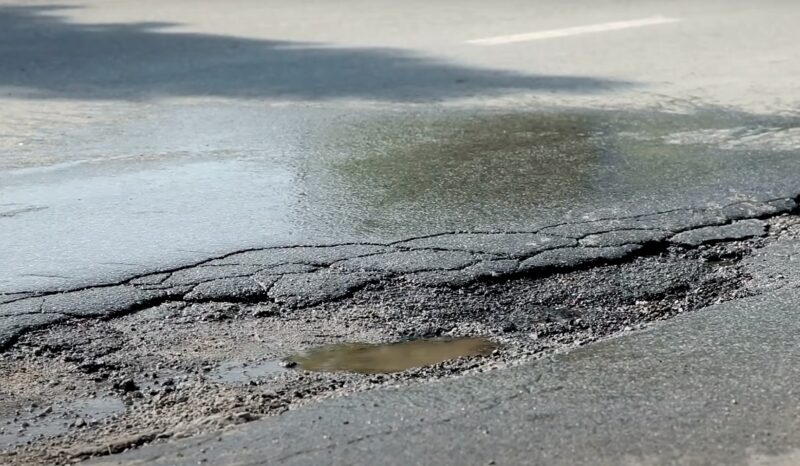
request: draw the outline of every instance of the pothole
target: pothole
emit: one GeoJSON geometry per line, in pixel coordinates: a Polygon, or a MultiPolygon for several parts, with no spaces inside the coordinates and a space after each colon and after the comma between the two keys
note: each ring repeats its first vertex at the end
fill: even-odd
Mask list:
{"type": "MultiPolygon", "coordinates": [[[[106,320],[88,319],[45,328],[24,335],[12,349],[0,355],[0,373],[20,375],[0,384],[0,418],[9,416],[5,434],[13,436],[14,443],[4,455],[0,446],[0,464],[63,464],[87,456],[109,454],[109,445],[136,445],[168,437],[208,433],[238,422],[277,415],[306,403],[378,387],[417,383],[508,367],[647,325],[674,316],[751,294],[751,268],[741,262],[756,250],[779,240],[796,238],[795,216],[771,219],[768,237],[723,242],[691,248],[671,246],[619,262],[537,276],[522,276],[478,281],[460,286],[418,286],[399,277],[369,284],[347,296],[300,309],[271,303],[175,303],[180,312],[154,312],[146,320],[134,314],[106,320]],[[126,410],[107,422],[92,423],[96,416],[83,415],[86,427],[68,428],[73,418],[65,419],[67,431],[35,432],[41,436],[19,439],[13,412],[50,398],[74,402],[106,394],[121,398],[126,410]],[[120,390],[120,382],[135,380],[132,391],[120,390]],[[58,374],[60,384],[50,385],[51,374],[58,374]],[[294,371],[283,366],[286,361],[297,363],[294,371]],[[34,363],[40,369],[34,374],[26,372],[34,363]]],[[[36,421],[23,417],[33,431],[36,421]]]]}

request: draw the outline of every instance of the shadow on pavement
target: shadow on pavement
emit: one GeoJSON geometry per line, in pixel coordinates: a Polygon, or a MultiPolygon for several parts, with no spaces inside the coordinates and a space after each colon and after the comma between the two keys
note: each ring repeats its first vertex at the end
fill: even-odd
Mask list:
{"type": "Polygon", "coordinates": [[[269,97],[310,99],[357,98],[394,101],[412,101],[506,92],[516,90],[583,93],[608,91],[631,85],[625,82],[589,77],[520,74],[506,71],[466,67],[398,49],[360,48],[335,48],[320,44],[248,39],[206,34],[166,32],[167,23],[75,24],[56,14],[67,6],[15,6],[0,7],[0,92],[7,96],[35,98],[58,98],[136,100],[168,96],[269,97]]]}

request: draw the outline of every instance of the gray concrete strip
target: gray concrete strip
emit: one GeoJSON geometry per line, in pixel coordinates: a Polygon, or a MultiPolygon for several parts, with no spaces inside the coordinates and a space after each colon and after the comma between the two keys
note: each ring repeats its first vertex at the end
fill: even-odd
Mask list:
{"type": "Polygon", "coordinates": [[[797,307],[800,290],[786,290],[727,303],[675,319],[656,328],[565,353],[540,362],[486,374],[410,387],[378,390],[309,405],[280,416],[200,438],[158,444],[89,462],[94,465],[281,464],[561,464],[569,465],[670,464],[713,464],[742,465],[771,460],[772,464],[791,464],[800,448],[800,409],[796,394],[800,381],[800,346],[796,345],[800,326],[797,307]]]}

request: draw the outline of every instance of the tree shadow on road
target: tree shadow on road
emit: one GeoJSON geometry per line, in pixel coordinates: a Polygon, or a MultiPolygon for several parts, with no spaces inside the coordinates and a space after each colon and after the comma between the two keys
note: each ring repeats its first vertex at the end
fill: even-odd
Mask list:
{"type": "Polygon", "coordinates": [[[34,98],[55,98],[137,100],[169,96],[212,96],[234,98],[274,98],[318,100],[340,98],[357,98],[392,101],[415,101],[519,91],[590,93],[614,90],[631,84],[602,78],[546,75],[529,75],[505,71],[467,67],[398,49],[348,48],[284,41],[256,40],[219,35],[170,32],[164,29],[175,24],[164,23],[80,24],[68,22],[56,13],[66,6],[0,6],[0,95],[34,98]]]}

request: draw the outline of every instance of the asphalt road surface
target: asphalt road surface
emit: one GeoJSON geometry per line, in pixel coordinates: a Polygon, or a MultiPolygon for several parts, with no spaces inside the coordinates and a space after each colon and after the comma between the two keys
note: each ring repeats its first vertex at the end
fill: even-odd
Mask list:
{"type": "Polygon", "coordinates": [[[798,7],[791,2],[585,2],[568,7],[552,1],[483,3],[303,2],[89,2],[3,2],[0,8],[0,97],[0,244],[0,293],[64,289],[109,282],[250,247],[399,239],[450,230],[520,230],[576,218],[644,213],[688,206],[722,205],[740,197],[775,198],[800,193],[796,169],[798,75],[795,20],[798,7]],[[502,42],[476,43],[470,41],[498,37],[502,42]],[[548,33],[514,39],[515,34],[548,33]]]}
{"type": "MultiPolygon", "coordinates": [[[[299,306],[331,302],[367,284],[399,278],[455,287],[479,277],[532,275],[603,261],[624,261],[645,251],[764,236],[768,219],[796,212],[800,185],[800,64],[797,59],[799,3],[788,1],[538,1],[453,2],[118,1],[0,2],[0,348],[10,347],[23,332],[80,318],[110,317],[173,300],[188,302],[252,300],[299,306]]],[[[254,464],[269,461],[357,464],[393,463],[702,464],[797,464],[797,302],[793,242],[788,249],[746,269],[756,275],[753,296],[724,303],[639,333],[511,369],[403,389],[374,391],[316,404],[224,434],[143,448],[119,457],[119,462],[254,464]]]]}

